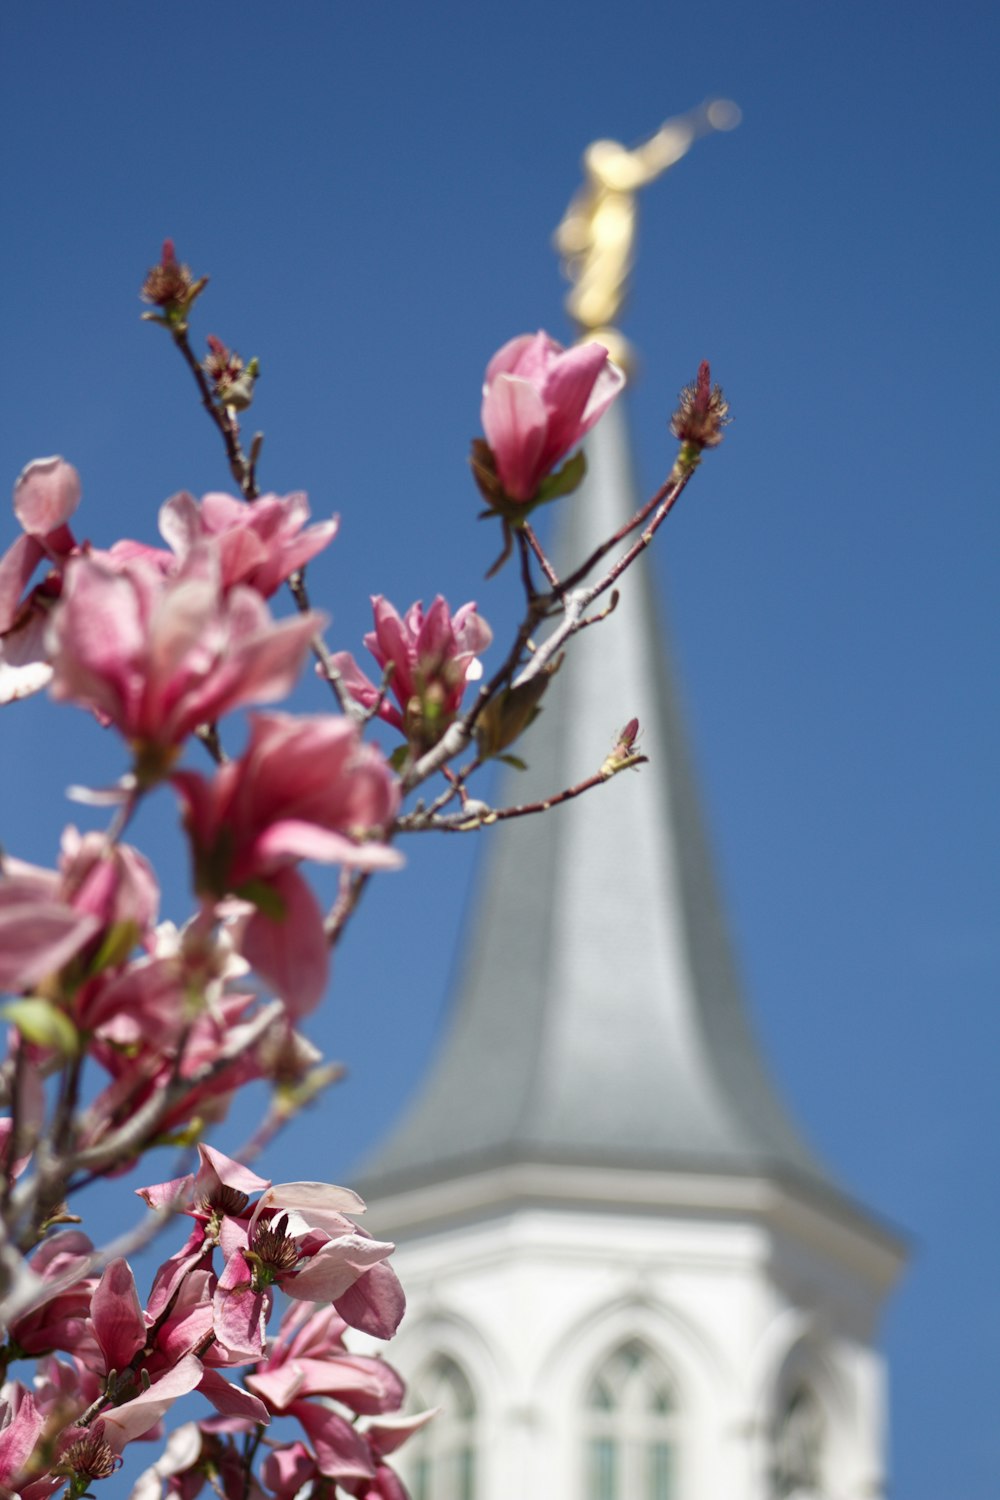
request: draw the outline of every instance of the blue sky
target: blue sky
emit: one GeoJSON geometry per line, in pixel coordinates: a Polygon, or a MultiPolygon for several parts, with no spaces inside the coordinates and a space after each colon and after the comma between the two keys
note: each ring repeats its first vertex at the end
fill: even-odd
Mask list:
{"type": "MultiPolygon", "coordinates": [[[[640,471],[651,489],[672,457],[665,426],[676,392],[706,356],[731,399],[736,420],[662,536],[659,558],[709,815],[756,1023],[776,1075],[810,1138],[854,1192],[912,1235],[914,1262],[888,1313],[884,1338],[892,1364],[894,1493],[909,1500],[993,1497],[1000,1460],[996,1423],[998,1194],[995,653],[997,235],[995,73],[1000,27],[992,4],[716,0],[711,7],[577,0],[211,6],[8,2],[0,22],[3,173],[10,212],[0,250],[5,291],[0,456],[9,484],[31,456],[62,451],[84,475],[79,530],[102,544],[123,533],[154,539],[156,507],[173,492],[227,487],[220,450],[167,339],[138,321],[137,287],[166,233],[210,285],[197,323],[264,364],[255,416],[267,435],[261,476],[268,488],[308,490],[317,514],[342,513],[342,533],[314,573],[336,646],[354,647],[367,624],[367,596],[475,598],[496,628],[511,620],[509,580],[482,581],[495,549],[465,470],[486,359],[511,334],[541,326],[567,336],[551,233],[578,181],[581,150],[599,135],[631,142],[711,93],[735,97],[745,113],[739,132],[707,142],[643,198],[639,265],[624,326],[643,358],[630,401],[640,471]]],[[[408,848],[410,868],[374,891],[337,962],[335,990],[313,1030],[352,1073],[326,1109],[273,1153],[273,1175],[344,1176],[419,1079],[440,1020],[475,847],[457,840],[408,848]]],[[[71,780],[107,780],[121,768],[114,744],[71,712],[37,702],[6,714],[0,748],[0,837],[9,851],[50,864],[67,810],[58,790],[71,780]]],[[[171,915],[183,916],[182,861],[165,802],[138,829],[169,870],[171,915]]]]}

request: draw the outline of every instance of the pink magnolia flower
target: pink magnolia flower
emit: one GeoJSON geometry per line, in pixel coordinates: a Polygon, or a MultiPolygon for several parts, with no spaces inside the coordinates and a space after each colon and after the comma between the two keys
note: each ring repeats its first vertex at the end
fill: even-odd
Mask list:
{"type": "Polygon", "coordinates": [[[7,860],[0,882],[0,990],[18,992],[30,989],[48,975],[57,971],[83,950],[100,931],[100,921],[90,913],[76,910],[63,901],[56,890],[38,878],[51,872],[34,871],[29,867],[11,868],[15,862],[7,860]]]}
{"type": "Polygon", "coordinates": [[[196,543],[176,574],[166,579],[157,566],[139,557],[117,569],[90,557],[79,557],[68,568],[61,605],[53,618],[53,697],[90,707],[132,742],[151,776],[161,775],[170,758],[199,724],[212,722],[236,706],[283,697],[291,688],[322,617],[310,614],[275,623],[258,592],[238,586],[222,597],[219,555],[211,542],[196,543]]]}
{"type": "MultiPolygon", "coordinates": [[[[223,1346],[241,1357],[262,1353],[261,1330],[269,1308],[269,1287],[277,1284],[292,1300],[331,1302],[342,1315],[350,1315],[342,1304],[345,1294],[391,1254],[393,1245],[375,1240],[344,1215],[363,1211],[363,1202],[349,1190],[315,1182],[278,1184],[265,1190],[246,1224],[227,1216],[220,1228],[220,1243],[227,1261],[215,1295],[215,1331],[223,1346]]],[[[385,1338],[394,1333],[405,1304],[395,1274],[388,1273],[378,1332],[385,1338]]]]}
{"type": "Polygon", "coordinates": [[[0,1493],[8,1495],[17,1493],[20,1488],[18,1481],[23,1480],[25,1467],[35,1451],[37,1443],[45,1428],[46,1418],[35,1397],[17,1382],[4,1389],[6,1399],[0,1402],[0,1493]]]}
{"type": "Polygon", "coordinates": [[[124,962],[138,941],[149,941],[160,895],[152,867],[136,849],[125,844],[111,845],[96,831],[82,836],[70,825],[63,832],[58,873],[7,856],[0,872],[0,988],[24,990],[84,951],[89,959],[99,947],[106,950],[107,964],[124,962]]]}
{"type": "MultiPolygon", "coordinates": [[[[493,635],[487,623],[478,615],[474,601],[464,604],[452,616],[445,598],[438,595],[425,615],[421,601],[414,603],[403,618],[383,596],[372,596],[375,629],[364,636],[364,644],[384,670],[391,666],[389,688],[399,707],[384,699],[379,715],[406,735],[407,739],[421,748],[429,748],[440,738],[459,710],[466,684],[482,677],[482,666],[477,656],[490,645],[493,635]]],[[[350,653],[339,653],[335,659],[349,692],[366,708],[378,701],[379,689],[360,671],[350,653]]]]}
{"type": "Polygon", "coordinates": [[[347,1325],[333,1307],[319,1307],[309,1302],[293,1304],[284,1315],[277,1337],[268,1344],[267,1356],[246,1379],[247,1386],[263,1399],[274,1415],[288,1411],[297,1401],[317,1396],[331,1396],[359,1415],[379,1415],[399,1410],[406,1388],[396,1371],[382,1359],[350,1353],[344,1345],[343,1334],[347,1325]]]}
{"type": "MultiPolygon", "coordinates": [[[[256,995],[234,994],[211,1000],[183,1032],[187,1041],[178,1067],[176,1047],[185,993],[180,986],[164,1000],[169,1024],[158,1031],[159,1018],[150,1011],[151,1024],[125,1049],[105,1037],[103,1024],[89,1045],[89,1055],[111,1075],[111,1081],[85,1111],[80,1122],[80,1144],[95,1145],[133,1116],[152,1095],[161,1093],[177,1078],[187,1082],[207,1073],[202,1083],[191,1083],[175,1105],[158,1119],[158,1133],[178,1129],[197,1119],[200,1126],[225,1119],[234,1093],[251,1081],[270,1076],[268,1055],[261,1039],[241,1045],[241,1036],[252,1029],[258,1003],[256,995]],[[224,1051],[232,1059],[224,1067],[214,1069],[224,1051]]],[[[117,1028],[110,1028],[113,1039],[117,1028]]]]}
{"type": "Polygon", "coordinates": [[[268,599],[290,575],[317,555],[335,537],[339,524],[337,517],[306,528],[310,513],[306,495],[297,492],[284,497],[265,495],[249,503],[221,493],[207,493],[199,503],[185,491],[165,502],[160,511],[159,531],[182,562],[201,538],[215,538],[220,549],[223,590],[243,582],[268,599]]]}
{"type": "Polygon", "coordinates": [[[172,778],[185,804],[185,820],[194,853],[197,889],[204,898],[216,901],[232,893],[251,902],[254,908],[243,927],[239,950],[257,972],[276,987],[293,1017],[303,1015],[318,1003],[327,982],[329,959],[321,911],[308,885],[294,867],[303,859],[336,862],[367,870],[397,867],[401,858],[379,840],[398,809],[398,785],[378,749],[362,744],[358,729],[349,720],[329,715],[301,718],[283,714],[252,714],[250,741],[244,755],[222,767],[210,782],[196,772],[180,771],[172,778]]]}
{"type": "Polygon", "coordinates": [[[485,374],[481,420],[506,497],[516,502],[531,502],[545,478],[594,425],[622,389],[626,377],[610,360],[605,347],[593,342],[566,350],[542,331],[513,338],[491,358],[485,374]]]}
{"type": "Polygon", "coordinates": [[[98,1352],[91,1322],[91,1304],[98,1278],[92,1274],[83,1275],[65,1285],[66,1278],[88,1263],[94,1248],[89,1238],[78,1230],[66,1230],[46,1238],[31,1257],[30,1268],[42,1281],[58,1288],[48,1296],[35,1302],[31,1310],[12,1321],[7,1330],[7,1336],[25,1355],[40,1356],[59,1349],[88,1359],[98,1352]]]}
{"type": "Polygon", "coordinates": [[[77,544],[67,523],[80,501],[80,481],[76,469],[57,456],[33,461],[23,470],[14,487],[14,510],[23,532],[0,561],[0,702],[8,702],[43,689],[52,677],[44,635],[48,616],[60,592],[62,566],[77,544]],[[45,579],[25,596],[24,592],[38,564],[47,558],[54,566],[45,579]]]}

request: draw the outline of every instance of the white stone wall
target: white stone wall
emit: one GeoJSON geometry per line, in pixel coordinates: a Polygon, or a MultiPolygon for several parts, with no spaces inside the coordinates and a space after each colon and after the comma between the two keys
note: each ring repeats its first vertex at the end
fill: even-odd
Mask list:
{"type": "Polygon", "coordinates": [[[881,1359],[869,1343],[878,1296],[841,1261],[789,1240],[770,1226],[723,1215],[690,1216],[533,1207],[401,1243],[394,1261],[407,1293],[408,1310],[390,1357],[410,1379],[431,1356],[442,1352],[457,1360],[473,1385],[480,1413],[476,1500],[577,1500],[583,1493],[581,1408],[587,1385],[602,1359],[631,1337],[640,1339],[661,1357],[676,1382],[679,1406],[677,1500],[770,1500],[771,1439],[778,1409],[798,1381],[807,1381],[822,1403],[827,1428],[825,1491],[831,1500],[870,1500],[883,1494],[884,1377],[881,1359]]]}

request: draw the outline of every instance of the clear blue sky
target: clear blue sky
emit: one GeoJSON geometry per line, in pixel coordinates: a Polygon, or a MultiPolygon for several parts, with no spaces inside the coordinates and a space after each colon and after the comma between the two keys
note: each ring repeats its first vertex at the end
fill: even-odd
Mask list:
{"type": "MultiPolygon", "coordinates": [[[[226,487],[220,450],[167,339],[139,322],[136,290],[165,233],[211,283],[198,323],[264,363],[255,416],[266,431],[264,485],[308,490],[317,513],[341,512],[343,532],[314,576],[338,646],[353,647],[367,624],[367,596],[475,598],[494,625],[509,619],[508,580],[481,581],[495,550],[464,467],[486,357],[511,334],[543,325],[567,335],[550,233],[577,183],[580,151],[598,135],[633,141],[711,93],[737,98],[746,116],[739,132],[706,143],[643,199],[640,262],[625,326],[644,359],[630,402],[641,472],[651,487],[671,460],[665,422],[677,389],[707,355],[737,418],[664,534],[660,556],[709,814],[757,1025],[777,1077],[809,1136],[855,1193],[913,1236],[914,1262],[889,1312],[895,1495],[901,1500],[994,1500],[1000,1467],[996,1403],[1000,1349],[997,1050],[995,606],[997,249],[996,70],[1000,29],[994,5],[917,0],[716,0],[711,6],[558,0],[208,5],[7,1],[0,19],[2,151],[8,217],[0,248],[5,292],[0,447],[8,484],[31,456],[60,451],[81,469],[86,494],[78,530],[105,544],[122,532],[153,540],[157,505],[172,492],[226,487]]],[[[338,961],[335,991],[314,1030],[351,1068],[351,1082],[271,1156],[272,1175],[343,1176],[419,1079],[439,1024],[474,848],[457,840],[410,848],[410,868],[375,891],[338,961]]],[[[0,761],[3,846],[49,865],[66,810],[56,791],[71,780],[107,780],[121,768],[113,743],[69,712],[37,703],[4,716],[0,761]]],[[[181,865],[164,806],[140,828],[172,869],[170,915],[183,916],[181,865]]]]}

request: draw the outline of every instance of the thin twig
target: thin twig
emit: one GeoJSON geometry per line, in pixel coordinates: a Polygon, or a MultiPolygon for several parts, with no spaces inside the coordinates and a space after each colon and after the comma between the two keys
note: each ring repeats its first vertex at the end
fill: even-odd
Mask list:
{"type": "Polygon", "coordinates": [[[528,523],[524,523],[521,530],[536,558],[547,580],[554,591],[558,591],[560,587],[560,582],[532,527],[528,523]]]}
{"type": "MultiPolygon", "coordinates": [[[[334,661],[333,656],[319,632],[312,637],[310,645],[324,678],[329,684],[343,713],[357,723],[365,722],[366,712],[351,696],[334,661]]],[[[305,568],[299,568],[287,580],[289,589],[300,613],[306,614],[312,611],[305,580],[305,568]]]]}
{"type": "MultiPolygon", "coordinates": [[[[449,815],[409,814],[399,820],[397,826],[401,833],[421,832],[430,829],[444,832],[459,833],[469,832],[506,820],[542,813],[571,800],[608,781],[617,771],[610,773],[601,771],[547,799],[498,809],[487,808],[484,804],[471,802],[461,810],[449,815]]],[[[629,759],[626,769],[648,763],[648,756],[637,755],[629,759]]]]}
{"type": "Polygon", "coordinates": [[[371,871],[357,871],[349,872],[345,870],[342,876],[341,891],[324,924],[327,943],[330,948],[336,946],[348,921],[357,907],[364,891],[371,877],[371,871]]]}
{"type": "Polygon", "coordinates": [[[259,446],[255,440],[256,452],[251,463],[244,454],[239,439],[239,430],[233,418],[219,408],[204,372],[191,347],[185,327],[173,327],[171,331],[173,339],[194,376],[203,405],[222,436],[231,473],[243,496],[248,502],[259,498],[255,474],[259,446]]]}

